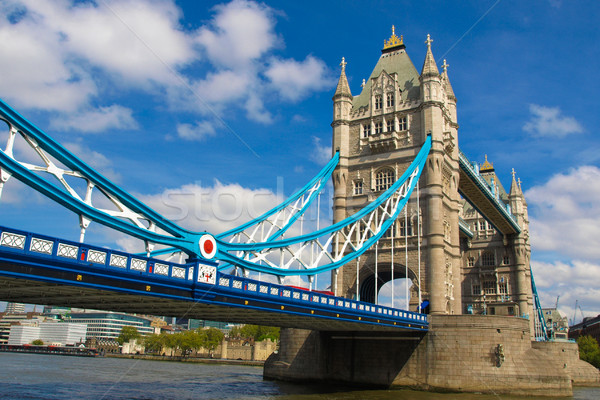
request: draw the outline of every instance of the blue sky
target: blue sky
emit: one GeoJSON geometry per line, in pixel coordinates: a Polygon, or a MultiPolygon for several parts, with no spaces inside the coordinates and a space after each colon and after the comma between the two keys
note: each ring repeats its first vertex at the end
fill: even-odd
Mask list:
{"type": "MultiPolygon", "coordinates": [[[[342,56],[348,63],[346,71],[353,94],[358,96],[362,79],[367,79],[393,26],[403,35],[408,54],[419,71],[423,63],[427,33],[434,39],[432,50],[439,67],[447,59],[449,77],[458,100],[459,145],[469,158],[482,162],[486,153],[506,187],[510,187],[510,169],[515,168],[529,202],[533,267],[544,305],[553,305],[557,295],[561,296],[559,308],[571,318],[576,299],[588,316],[600,312],[600,162],[600,140],[594,129],[599,126],[597,69],[600,64],[599,30],[600,6],[594,1],[570,2],[555,0],[527,2],[491,1],[256,2],[140,1],[65,1],[3,0],[0,9],[0,97],[94,167],[167,216],[190,228],[217,232],[236,225],[241,219],[267,209],[310,179],[329,158],[331,137],[332,99],[342,56]],[[165,205],[165,198],[184,203],[186,212],[165,205]],[[237,199],[234,204],[211,201],[228,197],[237,199]]],[[[12,180],[7,183],[0,205],[1,224],[73,239],[78,237],[77,218],[12,180]]],[[[131,240],[97,228],[88,238],[104,245],[135,249],[131,240]]]]}

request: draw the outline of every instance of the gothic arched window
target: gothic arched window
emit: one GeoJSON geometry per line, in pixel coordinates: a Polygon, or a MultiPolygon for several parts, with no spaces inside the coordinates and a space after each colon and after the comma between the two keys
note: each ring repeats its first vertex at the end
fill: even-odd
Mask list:
{"type": "Polygon", "coordinates": [[[389,168],[385,168],[376,173],[375,188],[376,191],[382,191],[387,189],[394,183],[395,179],[395,174],[393,169],[389,168]]]}
{"type": "Polygon", "coordinates": [[[386,99],[387,101],[387,107],[393,107],[395,102],[394,94],[393,92],[391,93],[387,93],[386,99]]]}

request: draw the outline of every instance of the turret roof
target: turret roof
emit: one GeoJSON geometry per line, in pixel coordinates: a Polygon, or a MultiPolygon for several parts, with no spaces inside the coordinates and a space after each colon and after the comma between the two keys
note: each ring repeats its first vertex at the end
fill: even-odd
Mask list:
{"type": "Polygon", "coordinates": [[[353,108],[360,108],[369,104],[373,79],[378,78],[384,70],[389,75],[396,74],[396,79],[402,93],[408,92],[407,98],[410,100],[419,100],[419,74],[406,52],[402,39],[398,39],[393,31],[392,36],[389,40],[384,42],[384,48],[381,55],[368,80],[366,81],[361,93],[353,99],[353,108]]]}
{"type": "Polygon", "coordinates": [[[442,76],[442,79],[445,91],[448,98],[451,98],[456,99],[456,97],[451,86],[447,72],[447,69],[449,65],[447,64],[445,58],[444,60],[442,76]]]}
{"type": "Polygon", "coordinates": [[[345,72],[345,67],[347,63],[345,62],[345,58],[342,58],[342,62],[340,64],[342,68],[341,73],[336,89],[334,96],[335,97],[342,95],[352,97],[351,91],[348,82],[345,72]]]}
{"type": "Polygon", "coordinates": [[[437,67],[436,63],[431,50],[431,44],[433,41],[428,33],[426,42],[427,46],[427,51],[426,55],[421,74],[421,76],[428,76],[432,75],[435,76],[439,76],[439,71],[437,67]]]}

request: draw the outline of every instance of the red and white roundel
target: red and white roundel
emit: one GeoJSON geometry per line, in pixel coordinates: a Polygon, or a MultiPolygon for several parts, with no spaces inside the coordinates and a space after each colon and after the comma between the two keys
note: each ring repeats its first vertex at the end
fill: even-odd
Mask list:
{"type": "Polygon", "coordinates": [[[207,259],[212,259],[216,255],[217,249],[217,244],[214,238],[210,234],[205,234],[200,238],[199,243],[200,251],[203,257],[207,259]]]}

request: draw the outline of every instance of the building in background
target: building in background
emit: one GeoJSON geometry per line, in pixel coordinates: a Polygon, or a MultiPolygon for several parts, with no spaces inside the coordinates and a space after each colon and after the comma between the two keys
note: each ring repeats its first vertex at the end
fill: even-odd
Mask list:
{"type": "Polygon", "coordinates": [[[7,344],[9,338],[11,327],[15,325],[22,325],[37,326],[39,323],[44,321],[44,317],[37,313],[31,312],[26,313],[16,314],[4,314],[0,320],[0,344],[7,344]]]}
{"type": "Polygon", "coordinates": [[[87,326],[84,324],[71,324],[55,322],[40,322],[28,325],[25,321],[19,324],[11,325],[7,345],[21,345],[30,344],[35,340],[41,340],[45,345],[66,346],[72,346],[85,342],[87,326]]]}
{"type": "Polygon", "coordinates": [[[8,302],[6,308],[5,313],[8,314],[22,314],[26,312],[26,306],[24,303],[20,303],[8,302]]]}
{"type": "Polygon", "coordinates": [[[588,335],[594,337],[599,344],[600,342],[600,314],[595,317],[585,317],[581,323],[573,325],[569,329],[569,338],[576,340],[578,337],[588,335]]]}
{"type": "Polygon", "coordinates": [[[561,315],[559,311],[555,308],[542,308],[543,313],[550,338],[557,339],[565,340],[569,338],[569,333],[568,318],[561,315]]]}
{"type": "Polygon", "coordinates": [[[152,318],[117,312],[101,311],[94,311],[92,312],[83,312],[81,313],[71,312],[70,317],[66,322],[71,323],[79,323],[87,325],[87,338],[110,339],[116,339],[124,326],[134,326],[141,335],[154,334],[154,328],[152,325],[153,320],[152,318]]]}

